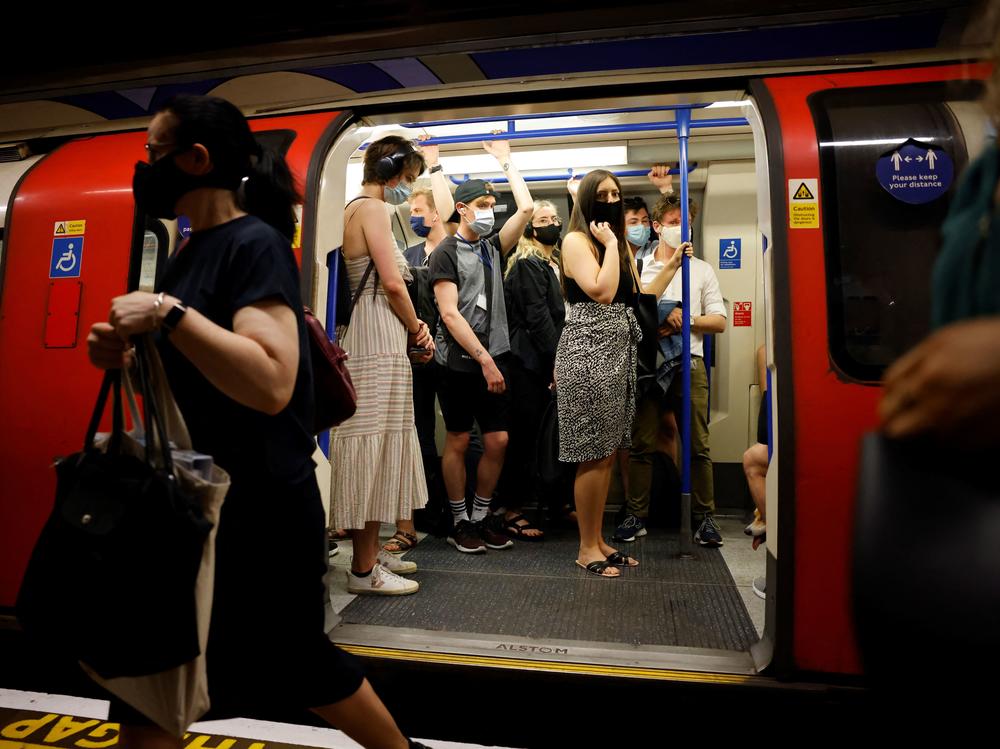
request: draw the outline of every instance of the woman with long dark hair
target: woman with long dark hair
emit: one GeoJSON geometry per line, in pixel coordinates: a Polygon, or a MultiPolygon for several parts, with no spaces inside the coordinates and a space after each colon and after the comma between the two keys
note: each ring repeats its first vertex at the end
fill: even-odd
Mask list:
{"type": "Polygon", "coordinates": [[[550,391],[556,349],[565,319],[565,312],[554,255],[561,231],[561,221],[553,204],[546,200],[535,200],[533,213],[515,250],[510,256],[504,278],[504,288],[512,353],[507,372],[508,386],[511,392],[511,418],[507,454],[499,485],[500,501],[504,508],[504,525],[506,533],[517,539],[530,541],[543,540],[543,532],[532,524],[521,511],[524,502],[536,496],[536,447],[542,416],[551,397],[550,391]]]}
{"type": "MultiPolygon", "coordinates": [[[[197,450],[211,455],[232,477],[217,530],[215,584],[207,658],[212,709],[207,717],[274,715],[308,707],[367,747],[408,747],[408,743],[354,661],[331,643],[324,633],[324,575],[327,569],[324,513],[312,462],[312,373],[296,263],[290,247],[298,194],[284,158],[257,143],[239,109],[215,97],[181,96],[168,103],[150,122],[146,147],[150,163],[137,163],[132,187],[139,209],[148,216],[171,219],[184,214],[193,227],[189,242],[170,258],[155,293],[135,292],[113,299],[109,322],[93,324],[88,338],[89,358],[98,369],[122,368],[131,336],[155,332],[166,374],[197,450]]],[[[127,747],[179,747],[183,744],[113,697],[110,718],[122,723],[121,744],[127,747]]]]}
{"type": "Polygon", "coordinates": [[[576,564],[601,577],[620,577],[619,567],[635,567],[639,563],[604,543],[601,531],[607,494],[617,450],[628,447],[635,410],[636,346],[642,336],[632,308],[639,285],[635,266],[625,238],[620,183],[614,175],[604,170],[593,170],[581,182],[560,257],[564,296],[568,304],[565,324],[555,357],[560,450],[559,461],[577,464],[574,490],[581,540],[576,564]]]}

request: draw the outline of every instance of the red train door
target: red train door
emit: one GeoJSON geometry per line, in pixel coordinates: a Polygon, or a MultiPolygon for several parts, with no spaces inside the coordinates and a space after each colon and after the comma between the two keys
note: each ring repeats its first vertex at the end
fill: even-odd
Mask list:
{"type": "Polygon", "coordinates": [[[768,637],[774,644],[774,664],[784,671],[857,674],[861,669],[850,621],[849,582],[852,517],[859,437],[876,426],[877,385],[885,366],[929,332],[929,273],[936,251],[937,233],[957,177],[946,194],[923,205],[908,205],[894,197],[876,174],[877,162],[911,138],[947,152],[957,175],[974,149],[967,120],[989,66],[947,66],[775,78],[753,82],[751,89],[762,117],[767,138],[772,226],[771,275],[774,366],[777,382],[779,548],[768,552],[768,637]]]}
{"type": "MultiPolygon", "coordinates": [[[[52,506],[54,491],[53,457],[79,451],[101,377],[86,359],[86,337],[91,322],[106,319],[111,298],[124,293],[138,282],[143,246],[143,226],[137,225],[131,191],[133,164],[144,157],[144,131],[87,137],[64,144],[43,159],[25,176],[12,199],[6,224],[4,272],[0,282],[0,476],[0,608],[12,606],[34,541],[52,506]]],[[[315,216],[311,198],[318,190],[323,156],[346,121],[337,111],[312,114],[261,118],[250,121],[254,132],[281,131],[287,146],[287,159],[305,197],[302,237],[311,237],[315,216]]],[[[303,294],[311,300],[314,271],[312,243],[296,250],[303,262],[303,294]]]]}

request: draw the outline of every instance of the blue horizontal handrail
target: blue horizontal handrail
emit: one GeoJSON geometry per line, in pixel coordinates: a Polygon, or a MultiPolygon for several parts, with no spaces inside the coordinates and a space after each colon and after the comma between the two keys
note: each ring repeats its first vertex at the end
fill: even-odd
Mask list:
{"type": "MultiPolygon", "coordinates": [[[[610,134],[635,132],[675,130],[677,126],[676,122],[657,122],[614,125],[605,125],[544,129],[528,131],[489,133],[434,137],[421,141],[419,145],[433,145],[471,143],[495,140],[513,140],[539,138],[547,138],[610,134]]],[[[714,119],[692,120],[690,128],[698,128],[736,127],[749,125],[746,118],[718,118],[714,119]]]]}
{"type": "Polygon", "coordinates": [[[406,123],[401,126],[409,128],[420,128],[464,124],[471,124],[487,122],[513,121],[543,119],[551,119],[575,116],[584,116],[608,114],[630,113],[660,111],[670,111],[680,109],[708,108],[711,104],[686,104],[684,105],[664,105],[611,109],[578,110],[565,112],[543,113],[489,117],[479,117],[451,120],[446,120],[406,123]]]}
{"type": "MultiPolygon", "coordinates": [[[[560,174],[523,176],[525,182],[561,181],[570,179],[574,175],[584,176],[587,172],[567,172],[560,174]]],[[[648,175],[648,170],[610,170],[616,177],[639,177],[648,175]]],[[[493,184],[506,184],[509,180],[505,176],[486,180],[493,184]]],[[[459,185],[471,177],[466,174],[463,179],[455,176],[449,177],[454,184],[459,185]]],[[[688,165],[688,173],[697,168],[697,162],[688,165]]],[[[672,168],[667,172],[672,175],[680,174],[678,169],[672,168]]]]}
{"type": "MultiPolygon", "coordinates": [[[[511,140],[625,133],[634,132],[676,130],[677,122],[666,122],[640,123],[629,124],[587,126],[545,129],[526,131],[503,131],[496,133],[487,133],[434,137],[421,141],[419,145],[433,145],[471,143],[495,140],[511,140]]],[[[749,125],[747,118],[716,118],[710,119],[692,120],[689,127],[694,128],[738,127],[749,125]]],[[[359,150],[364,150],[368,144],[360,145],[359,150]]]]}

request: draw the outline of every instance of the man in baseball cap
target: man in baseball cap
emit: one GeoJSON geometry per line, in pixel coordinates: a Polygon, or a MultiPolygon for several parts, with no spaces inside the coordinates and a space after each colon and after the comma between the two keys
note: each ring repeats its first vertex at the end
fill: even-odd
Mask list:
{"type": "Polygon", "coordinates": [[[441,467],[455,523],[447,541],[462,553],[479,553],[513,546],[512,540],[487,521],[490,503],[502,467],[507,443],[508,394],[502,368],[510,349],[502,275],[503,255],[515,246],[533,212],[533,202],[525,182],[511,160],[509,141],[485,141],[483,149],[496,157],[509,182],[518,209],[497,233],[493,234],[496,195],[490,183],[480,179],[469,179],[455,190],[455,220],[460,223],[455,235],[445,237],[430,256],[430,276],[441,317],[436,339],[436,360],[443,370],[438,394],[447,432],[441,467]],[[469,514],[465,494],[465,455],[474,421],[483,433],[484,453],[479,463],[473,507],[469,514]]]}

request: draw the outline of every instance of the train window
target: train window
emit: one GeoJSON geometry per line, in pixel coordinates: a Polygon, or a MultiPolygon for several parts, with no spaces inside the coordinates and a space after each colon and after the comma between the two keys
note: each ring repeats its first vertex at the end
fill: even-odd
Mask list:
{"type": "Polygon", "coordinates": [[[981,96],[978,82],[964,82],[829,90],[809,97],[820,146],[821,191],[828,298],[828,321],[831,359],[838,370],[849,378],[866,382],[879,381],[886,366],[928,334],[930,323],[930,277],[940,242],[939,230],[956,187],[957,177],[944,195],[920,206],[902,202],[885,191],[876,177],[877,160],[911,138],[944,150],[952,159],[956,176],[969,160],[964,133],[948,102],[969,102],[981,96]]]}

